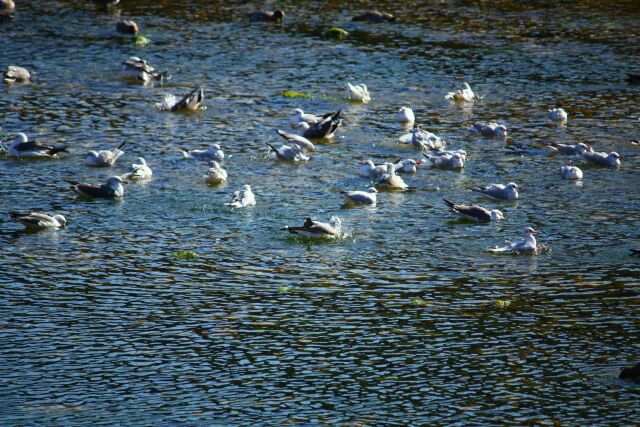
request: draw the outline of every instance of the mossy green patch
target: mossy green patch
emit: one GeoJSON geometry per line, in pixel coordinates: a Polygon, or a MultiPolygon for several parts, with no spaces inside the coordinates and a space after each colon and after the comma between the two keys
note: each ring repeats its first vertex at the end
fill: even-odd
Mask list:
{"type": "Polygon", "coordinates": [[[342,39],[343,39],[349,36],[349,32],[346,31],[338,27],[332,27],[322,32],[322,35],[327,38],[342,39]]]}
{"type": "Polygon", "coordinates": [[[136,35],[133,40],[134,40],[134,44],[137,46],[142,47],[149,45],[151,42],[151,40],[141,35],[136,35]]]}
{"type": "Polygon", "coordinates": [[[194,252],[190,251],[183,251],[179,252],[176,252],[174,255],[175,258],[182,260],[194,260],[198,258],[198,254],[194,252]]]}
{"type": "Polygon", "coordinates": [[[287,98],[305,98],[309,99],[313,97],[312,96],[308,94],[298,92],[294,91],[285,90],[281,92],[281,95],[287,98]]]}

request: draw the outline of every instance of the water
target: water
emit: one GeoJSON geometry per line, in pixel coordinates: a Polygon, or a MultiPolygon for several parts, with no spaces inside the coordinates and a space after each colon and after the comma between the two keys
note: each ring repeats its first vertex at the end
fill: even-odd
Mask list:
{"type": "Polygon", "coordinates": [[[29,234],[5,215],[0,218],[0,320],[0,418],[4,425],[122,424],[127,425],[533,425],[626,425],[640,423],[638,384],[616,380],[619,368],[639,360],[640,268],[628,249],[638,246],[640,148],[627,142],[638,137],[638,87],[625,83],[626,73],[640,70],[640,11],[634,2],[517,3],[437,2],[375,2],[378,8],[397,13],[398,23],[353,25],[348,18],[374,4],[278,3],[287,13],[285,25],[251,25],[243,18],[263,4],[191,2],[123,2],[121,7],[105,13],[81,1],[19,2],[16,20],[2,22],[1,65],[18,64],[36,71],[33,83],[0,90],[3,133],[22,131],[41,139],[70,144],[71,153],[53,161],[0,161],[0,210],[41,209],[66,215],[67,229],[29,234]],[[412,106],[421,125],[472,154],[463,172],[424,169],[406,179],[414,192],[381,194],[377,208],[343,208],[337,189],[366,189],[367,181],[356,176],[359,158],[381,160],[416,156],[414,149],[395,144],[404,130],[392,120],[400,105],[412,106]],[[265,142],[281,143],[274,129],[288,129],[288,117],[295,107],[317,113],[343,108],[345,121],[334,142],[318,144],[308,164],[288,165],[266,158],[265,142]],[[560,180],[561,157],[549,158],[543,145],[548,142],[586,142],[624,156],[619,171],[585,166],[582,185],[560,180]],[[96,182],[121,172],[141,154],[155,172],[152,182],[127,184],[123,201],[76,201],[62,177],[96,182]],[[350,237],[336,242],[314,245],[283,234],[281,227],[301,224],[308,215],[324,221],[339,215],[350,237]],[[219,142],[227,153],[228,184],[212,188],[204,185],[205,166],[181,158],[178,148],[203,148],[219,142]],[[133,86],[120,79],[120,61],[135,54],[174,76],[165,86],[133,86]],[[496,225],[461,223],[446,209],[441,197],[503,209],[508,219],[496,225]],[[488,254],[485,248],[517,239],[527,225],[541,230],[540,242],[550,249],[535,257],[488,254]],[[183,94],[196,85],[204,86],[206,111],[175,115],[153,108],[165,93],[183,94]],[[467,192],[468,186],[510,181],[525,187],[518,202],[493,202],[467,192]],[[126,139],[126,153],[113,170],[87,168],[83,163],[87,150],[114,147],[126,139]],[[480,138],[466,131],[473,122],[501,120],[511,129],[513,144],[480,138]],[[153,44],[143,49],[113,31],[118,17],[135,19],[153,44]],[[446,102],[443,95],[466,82],[486,97],[483,103],[464,108],[446,102]],[[245,182],[253,187],[258,203],[254,209],[233,211],[223,205],[245,182]],[[346,81],[368,84],[374,100],[366,106],[344,101],[346,81]],[[560,102],[571,114],[566,127],[548,122],[545,112],[560,102]],[[321,39],[321,30],[336,24],[352,33],[344,42],[321,39]],[[287,99],[278,95],[285,88],[314,95],[314,99],[287,99]],[[196,260],[180,260],[173,255],[184,250],[199,254],[196,260]]]}

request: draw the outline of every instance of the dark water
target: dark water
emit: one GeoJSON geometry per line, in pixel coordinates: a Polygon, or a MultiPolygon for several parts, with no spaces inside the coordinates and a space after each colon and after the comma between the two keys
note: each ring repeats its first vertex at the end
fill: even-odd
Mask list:
{"type": "Polygon", "coordinates": [[[20,64],[34,71],[33,83],[0,89],[1,126],[6,137],[20,130],[33,137],[70,144],[71,153],[53,161],[0,161],[0,211],[41,209],[66,215],[68,228],[28,235],[5,215],[0,218],[0,423],[4,425],[322,425],[639,425],[638,384],[616,380],[619,368],[640,361],[640,260],[629,256],[629,248],[639,247],[640,149],[627,141],[639,137],[639,88],[625,83],[627,72],[640,72],[640,8],[636,2],[397,2],[375,3],[400,17],[395,24],[352,24],[350,17],[374,4],[329,2],[233,3],[123,0],[120,7],[104,12],[83,1],[19,1],[15,20],[1,22],[0,65],[20,64]],[[422,125],[472,154],[463,172],[423,169],[406,180],[415,192],[379,194],[378,207],[343,209],[337,189],[367,187],[356,174],[358,158],[390,159],[418,155],[413,149],[395,144],[404,130],[393,119],[401,105],[411,105],[422,125]],[[345,122],[334,143],[320,144],[307,164],[287,165],[266,158],[265,142],[279,142],[274,128],[288,128],[288,116],[296,106],[316,113],[343,107],[345,122]],[[142,154],[155,172],[152,182],[127,185],[123,201],[79,201],[64,187],[63,176],[95,182],[120,172],[142,154]],[[586,142],[603,151],[618,151],[623,157],[620,170],[585,167],[581,186],[560,179],[561,157],[549,157],[543,146],[549,142],[586,142]],[[342,218],[349,237],[326,245],[289,239],[279,228],[302,222],[307,215],[324,221],[334,214],[342,218]],[[227,154],[228,185],[212,189],[203,184],[204,166],[181,159],[178,147],[201,148],[220,142],[227,154]],[[174,75],[166,86],[132,86],[120,78],[120,61],[135,54],[174,75]],[[441,202],[442,197],[501,208],[508,219],[492,226],[458,222],[441,202]],[[166,92],[181,94],[197,84],[206,87],[205,112],[173,115],[153,108],[166,92]],[[535,257],[494,255],[484,249],[517,238],[528,224],[535,227],[548,250],[535,257]],[[496,202],[476,197],[466,187],[510,180],[525,187],[518,202],[496,202]],[[126,153],[114,170],[86,168],[83,157],[89,149],[112,147],[127,139],[126,153]],[[476,121],[502,121],[511,129],[512,145],[471,135],[466,129],[476,121]],[[444,101],[444,94],[465,82],[487,97],[482,103],[462,108],[444,101]],[[113,30],[118,17],[135,19],[153,44],[141,49],[113,30]],[[249,25],[245,15],[261,7],[286,9],[285,25],[249,25]],[[254,209],[233,211],[223,205],[244,183],[252,185],[258,201],[254,209]],[[344,100],[346,81],[367,83],[374,101],[364,106],[344,100]],[[545,112],[559,102],[570,114],[566,127],[549,122],[545,112]],[[319,34],[332,24],[352,32],[345,41],[324,40],[319,34]],[[314,95],[314,99],[287,99],[279,95],[285,88],[314,95]],[[175,252],[196,251],[196,260],[179,260],[175,252]]]}

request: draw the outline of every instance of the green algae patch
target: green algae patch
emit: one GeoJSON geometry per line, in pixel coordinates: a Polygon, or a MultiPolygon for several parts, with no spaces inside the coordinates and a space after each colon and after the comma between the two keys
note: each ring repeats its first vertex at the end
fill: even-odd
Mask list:
{"type": "Polygon", "coordinates": [[[286,90],[281,92],[281,96],[288,98],[303,98],[308,99],[312,98],[312,96],[308,94],[292,91],[286,90]]]}
{"type": "Polygon", "coordinates": [[[332,27],[328,29],[324,31],[323,30],[322,36],[327,38],[338,39],[343,39],[349,36],[349,32],[346,31],[338,27],[332,27]]]}
{"type": "Polygon", "coordinates": [[[182,252],[177,252],[174,254],[174,258],[181,260],[194,260],[198,258],[198,254],[194,252],[190,251],[180,251],[182,252]]]}
{"type": "Polygon", "coordinates": [[[500,309],[506,309],[512,306],[512,301],[510,300],[502,299],[498,299],[493,302],[494,306],[500,309]]]}
{"type": "Polygon", "coordinates": [[[429,305],[428,301],[425,300],[421,298],[417,298],[411,301],[411,302],[413,306],[420,307],[425,307],[429,305]]]}
{"type": "Polygon", "coordinates": [[[136,35],[133,40],[134,40],[134,44],[137,46],[142,47],[148,46],[151,42],[151,40],[141,35],[136,35]]]}

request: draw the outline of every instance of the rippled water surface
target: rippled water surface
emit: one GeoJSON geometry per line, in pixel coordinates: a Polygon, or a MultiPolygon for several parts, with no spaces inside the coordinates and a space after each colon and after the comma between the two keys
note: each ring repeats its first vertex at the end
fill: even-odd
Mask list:
{"type": "Polygon", "coordinates": [[[15,19],[0,21],[0,66],[20,64],[35,72],[32,84],[0,87],[3,137],[21,131],[43,140],[68,144],[71,152],[51,161],[0,160],[0,211],[41,209],[66,215],[69,226],[59,231],[26,233],[4,213],[0,217],[0,423],[4,425],[635,425],[640,423],[639,384],[617,380],[619,368],[640,361],[640,260],[630,256],[629,248],[639,248],[640,148],[628,142],[639,137],[639,87],[626,83],[627,73],[640,73],[640,10],[636,2],[458,1],[396,2],[295,2],[122,1],[116,9],[100,10],[88,2],[19,0],[15,19]],[[396,144],[405,131],[393,118],[402,105],[412,106],[420,124],[471,155],[463,172],[423,169],[406,179],[413,191],[379,194],[377,208],[343,208],[338,189],[364,189],[369,182],[355,174],[361,157],[380,161],[419,155],[413,148],[396,144]],[[308,164],[290,165],[267,158],[265,142],[281,143],[274,129],[289,127],[288,118],[295,107],[317,113],[343,108],[344,124],[333,142],[319,143],[308,164]],[[123,201],[75,200],[62,177],[97,182],[120,173],[141,154],[155,172],[151,182],[127,184],[123,201]],[[585,177],[579,185],[559,179],[564,158],[549,156],[545,143],[591,143],[600,151],[618,151],[623,157],[620,170],[583,166],[585,177]],[[221,187],[205,187],[201,162],[182,160],[179,148],[206,148],[214,142],[224,146],[229,182],[221,187]],[[301,224],[308,215],[323,221],[335,214],[341,218],[349,235],[338,242],[312,243],[289,237],[280,228],[301,224]],[[174,76],[166,85],[135,86],[121,79],[120,61],[135,54],[174,76]],[[461,222],[447,210],[441,197],[503,209],[508,219],[492,226],[461,222]],[[181,95],[197,85],[205,87],[205,111],[189,114],[166,113],[153,108],[166,92],[181,95]],[[527,225],[541,230],[539,240],[547,249],[536,257],[489,254],[486,248],[517,239],[527,225]],[[468,192],[469,186],[514,181],[525,187],[518,202],[495,202],[468,192]],[[83,158],[89,149],[113,147],[126,139],[126,154],[112,170],[86,168],[83,158]],[[511,141],[481,138],[467,131],[473,122],[496,120],[510,127],[511,141]],[[152,43],[142,48],[113,30],[119,18],[134,18],[152,43]],[[443,98],[466,81],[486,98],[476,105],[456,106],[443,98]],[[241,185],[250,184],[258,197],[255,209],[233,210],[224,205],[241,185]],[[284,25],[248,24],[246,14],[260,8],[285,8],[284,25]],[[350,23],[350,17],[373,6],[397,14],[397,23],[350,23]],[[346,81],[367,83],[374,98],[369,105],[352,104],[345,100],[346,81]],[[559,103],[570,113],[566,127],[549,122],[545,112],[559,103]],[[343,41],[322,39],[320,32],[335,24],[352,33],[343,41]],[[310,100],[281,97],[283,89],[311,94],[310,100]],[[176,252],[195,251],[198,259],[178,259],[176,252]]]}

